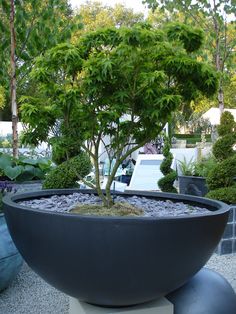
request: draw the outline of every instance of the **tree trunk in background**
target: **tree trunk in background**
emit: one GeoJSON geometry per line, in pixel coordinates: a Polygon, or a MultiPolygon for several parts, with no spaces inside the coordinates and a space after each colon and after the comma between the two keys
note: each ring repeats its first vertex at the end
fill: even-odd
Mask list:
{"type": "Polygon", "coordinates": [[[12,121],[13,141],[13,147],[12,145],[13,151],[13,156],[17,158],[18,156],[18,133],[17,129],[18,117],[17,105],[16,100],[16,60],[15,55],[16,41],[14,23],[15,11],[14,4],[14,0],[11,0],[10,22],[11,42],[11,82],[10,86],[11,92],[11,103],[12,121]]]}
{"type": "MultiPolygon", "coordinates": [[[[213,18],[215,32],[216,40],[215,60],[215,64],[217,72],[221,72],[221,76],[223,73],[220,50],[220,27],[219,23],[217,19],[217,4],[214,0],[213,3],[213,9],[214,13],[213,18]]],[[[222,77],[220,77],[219,87],[218,92],[218,103],[220,111],[220,114],[222,114],[224,110],[224,95],[222,87],[222,77]]]]}

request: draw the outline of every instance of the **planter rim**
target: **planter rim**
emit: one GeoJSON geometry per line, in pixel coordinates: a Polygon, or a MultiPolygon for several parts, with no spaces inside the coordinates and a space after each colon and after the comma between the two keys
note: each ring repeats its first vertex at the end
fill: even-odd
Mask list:
{"type": "Polygon", "coordinates": [[[169,199],[178,202],[183,202],[185,201],[195,203],[199,203],[195,206],[203,205],[201,206],[208,208],[213,207],[217,209],[212,211],[209,209],[209,213],[201,214],[174,216],[152,217],[147,217],[141,216],[137,217],[129,216],[109,216],[89,215],[71,214],[73,213],[42,210],[38,209],[21,205],[16,202],[26,199],[31,199],[49,196],[56,194],[59,195],[76,193],[89,193],[96,194],[96,191],[89,189],[49,189],[47,190],[43,190],[25,193],[7,194],[3,199],[3,204],[12,207],[17,207],[17,210],[21,209],[26,211],[37,212],[42,213],[46,215],[59,215],[64,216],[77,217],[77,219],[88,219],[95,220],[99,219],[108,220],[112,220],[116,221],[121,220],[131,221],[129,220],[141,221],[145,220],[147,221],[185,219],[194,219],[198,217],[213,216],[219,215],[226,212],[230,211],[230,206],[222,202],[214,200],[201,197],[180,194],[159,192],[141,191],[130,190],[123,193],[114,193],[117,195],[127,196],[134,195],[146,197],[158,198],[163,199],[169,199]]]}
{"type": "Polygon", "coordinates": [[[192,178],[205,179],[206,179],[206,177],[200,176],[194,176],[190,175],[192,176],[188,175],[178,175],[178,177],[181,177],[186,178],[184,177],[192,178]]]}

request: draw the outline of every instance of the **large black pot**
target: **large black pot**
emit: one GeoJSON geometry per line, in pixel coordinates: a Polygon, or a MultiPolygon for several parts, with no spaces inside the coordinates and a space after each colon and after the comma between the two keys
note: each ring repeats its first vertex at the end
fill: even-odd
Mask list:
{"type": "Polygon", "coordinates": [[[82,216],[75,214],[47,212],[18,205],[18,201],[56,194],[69,194],[74,190],[47,190],[25,194],[7,196],[4,200],[5,213],[10,232],[18,249],[30,267],[48,282],[60,290],[83,301],[104,306],[124,306],[141,303],[163,296],[181,286],[197,272],[198,272],[211,256],[221,237],[228,219],[229,207],[223,203],[207,199],[182,195],[147,192],[135,192],[135,194],[157,199],[170,199],[174,201],[182,201],[195,205],[209,208],[209,213],[205,215],[157,218],[150,218],[82,216]]]}

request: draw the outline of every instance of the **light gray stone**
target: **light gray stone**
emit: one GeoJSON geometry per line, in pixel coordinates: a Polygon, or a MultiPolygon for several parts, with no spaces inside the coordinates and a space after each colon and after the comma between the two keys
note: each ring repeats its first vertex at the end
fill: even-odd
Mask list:
{"type": "Polygon", "coordinates": [[[172,314],[174,313],[174,309],[173,304],[166,299],[167,298],[162,298],[158,300],[151,302],[135,306],[126,307],[120,308],[108,308],[100,307],[88,304],[84,302],[82,302],[74,298],[70,297],[69,300],[69,305],[70,303],[69,310],[69,314],[172,314]]]}

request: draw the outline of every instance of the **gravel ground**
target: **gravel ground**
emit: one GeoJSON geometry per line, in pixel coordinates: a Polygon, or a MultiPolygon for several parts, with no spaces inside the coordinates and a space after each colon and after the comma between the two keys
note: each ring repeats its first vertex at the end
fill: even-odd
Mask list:
{"type": "MultiPolygon", "coordinates": [[[[39,277],[25,264],[24,264],[21,271],[10,287],[0,294],[0,313],[3,314],[68,314],[68,297],[50,286],[44,280],[39,277]]],[[[207,267],[216,271],[223,275],[231,284],[236,292],[236,254],[232,255],[225,255],[223,256],[213,255],[209,262],[207,263],[207,267]]]]}

